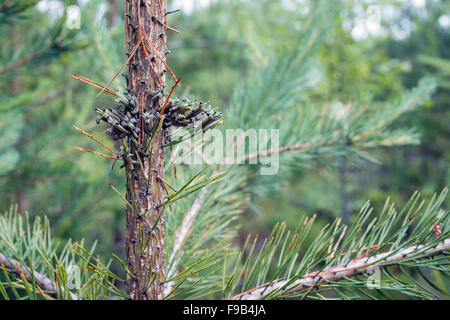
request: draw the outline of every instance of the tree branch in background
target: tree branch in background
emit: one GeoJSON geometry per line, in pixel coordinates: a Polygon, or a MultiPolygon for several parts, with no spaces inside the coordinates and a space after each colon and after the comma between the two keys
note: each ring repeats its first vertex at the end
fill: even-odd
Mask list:
{"type": "Polygon", "coordinates": [[[280,154],[288,151],[300,153],[298,152],[303,152],[312,145],[309,143],[300,143],[295,145],[287,146],[283,146],[276,150],[270,149],[255,153],[250,154],[244,158],[243,163],[247,163],[251,160],[257,159],[270,156],[276,153],[280,154]]]}
{"type": "Polygon", "coordinates": [[[33,53],[21,59],[20,59],[13,63],[9,65],[4,66],[0,68],[0,74],[12,69],[14,69],[29,62],[38,57],[44,53],[44,52],[45,51],[40,49],[33,53]]]}

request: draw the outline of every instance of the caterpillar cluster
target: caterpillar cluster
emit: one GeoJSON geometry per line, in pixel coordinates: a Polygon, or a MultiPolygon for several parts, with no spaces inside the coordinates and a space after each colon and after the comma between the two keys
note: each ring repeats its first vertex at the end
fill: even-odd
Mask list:
{"type": "MultiPolygon", "coordinates": [[[[156,113],[144,112],[141,116],[140,114],[140,107],[137,98],[126,92],[115,100],[115,106],[108,109],[103,109],[95,108],[98,115],[96,121],[98,125],[102,121],[109,125],[107,132],[114,140],[118,140],[127,138],[129,142],[137,148],[139,147],[138,142],[140,131],[139,120],[142,115],[143,123],[143,130],[148,136],[152,133],[159,121],[159,117],[156,113]]],[[[153,94],[150,105],[150,109],[153,109],[153,106],[163,95],[162,91],[153,94]]]]}
{"type": "Polygon", "coordinates": [[[139,164],[137,157],[137,153],[147,155],[145,146],[139,144],[140,136],[151,137],[160,124],[163,130],[167,130],[171,127],[181,127],[192,128],[205,131],[221,123],[221,119],[222,113],[216,111],[211,107],[210,103],[206,103],[196,100],[192,102],[187,98],[182,99],[178,98],[170,99],[165,104],[165,98],[164,89],[152,93],[149,106],[145,110],[155,110],[141,113],[137,97],[130,95],[127,91],[123,94],[119,94],[114,106],[108,109],[104,109],[96,108],[97,116],[96,121],[98,125],[102,121],[108,124],[107,134],[111,136],[113,140],[122,140],[126,143],[122,151],[119,152],[118,157],[124,160],[124,166],[128,166],[133,172],[135,166],[139,164]],[[141,127],[145,134],[140,133],[141,127]],[[161,113],[163,106],[165,110],[161,113]]]}
{"type": "Polygon", "coordinates": [[[166,128],[171,126],[192,128],[206,130],[212,128],[221,123],[221,119],[222,113],[214,110],[209,103],[204,103],[200,101],[196,100],[192,102],[187,98],[182,99],[178,98],[170,99],[164,112],[164,122],[163,127],[166,128]]]}

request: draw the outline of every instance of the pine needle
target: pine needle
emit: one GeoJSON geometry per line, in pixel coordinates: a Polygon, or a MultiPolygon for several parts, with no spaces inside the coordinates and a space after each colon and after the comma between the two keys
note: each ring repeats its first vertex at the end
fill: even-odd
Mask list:
{"type": "Polygon", "coordinates": [[[71,77],[82,82],[86,83],[98,88],[105,90],[106,92],[111,94],[117,96],[116,92],[103,86],[92,80],[77,74],[72,74],[71,77]]]}
{"type": "Polygon", "coordinates": [[[85,135],[93,140],[109,151],[116,155],[117,155],[117,153],[107,146],[101,142],[97,139],[95,137],[79,128],[74,125],[73,124],[73,128],[84,135],[85,135]]]}
{"type": "Polygon", "coordinates": [[[103,154],[92,150],[80,147],[74,146],[73,147],[73,148],[80,151],[92,153],[103,157],[106,158],[116,160],[120,159],[116,156],[112,156],[103,154]]]}
{"type": "Polygon", "coordinates": [[[126,66],[131,60],[135,54],[139,46],[142,42],[139,43],[139,44],[135,46],[135,47],[130,54],[129,58],[127,60],[121,67],[119,70],[103,89],[98,93],[96,97],[97,97],[103,93],[103,91],[106,91],[109,86],[117,77],[120,73],[126,66]]]}

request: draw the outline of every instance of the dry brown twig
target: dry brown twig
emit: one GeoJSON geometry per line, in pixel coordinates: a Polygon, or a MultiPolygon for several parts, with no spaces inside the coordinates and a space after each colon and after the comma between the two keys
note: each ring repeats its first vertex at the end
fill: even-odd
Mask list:
{"type": "Polygon", "coordinates": [[[112,153],[116,155],[117,153],[113,150],[107,146],[90,134],[77,127],[74,125],[73,124],[73,128],[84,135],[85,135],[93,140],[112,153]]]}
{"type": "Polygon", "coordinates": [[[119,160],[120,158],[116,156],[112,156],[103,154],[92,150],[80,147],[74,146],[73,148],[80,151],[91,153],[98,155],[102,157],[115,160],[119,160]]]}

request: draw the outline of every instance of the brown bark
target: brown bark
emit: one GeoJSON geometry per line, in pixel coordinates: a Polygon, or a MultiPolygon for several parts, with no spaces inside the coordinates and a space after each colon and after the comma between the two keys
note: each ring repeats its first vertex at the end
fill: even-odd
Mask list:
{"type": "MultiPolygon", "coordinates": [[[[141,156],[144,172],[139,166],[135,166],[135,178],[131,169],[127,165],[127,198],[138,210],[127,209],[126,234],[126,256],[128,269],[134,276],[127,275],[127,292],[131,300],[163,299],[164,259],[165,220],[160,206],[163,200],[163,191],[160,181],[164,174],[164,163],[165,153],[163,147],[163,131],[159,128],[153,140],[152,147],[147,151],[151,156],[141,156]],[[150,185],[149,192],[146,192],[146,178],[150,171],[150,185]],[[144,247],[149,236],[148,246],[144,247]],[[151,229],[156,223],[156,227],[152,232],[151,229]]],[[[155,16],[163,22],[166,9],[166,0],[129,0],[126,5],[128,16],[126,20],[127,44],[128,54],[132,54],[134,47],[139,46],[135,54],[128,64],[129,72],[128,89],[131,94],[137,97],[141,107],[146,111],[154,111],[148,110],[153,91],[160,89],[159,85],[165,85],[164,66],[153,49],[149,47],[144,34],[139,32],[139,24],[149,37],[160,57],[165,57],[166,47],[166,30],[151,17],[155,16]],[[145,53],[143,45],[148,46],[145,53]],[[153,59],[150,63],[147,55],[153,59]]]]}

